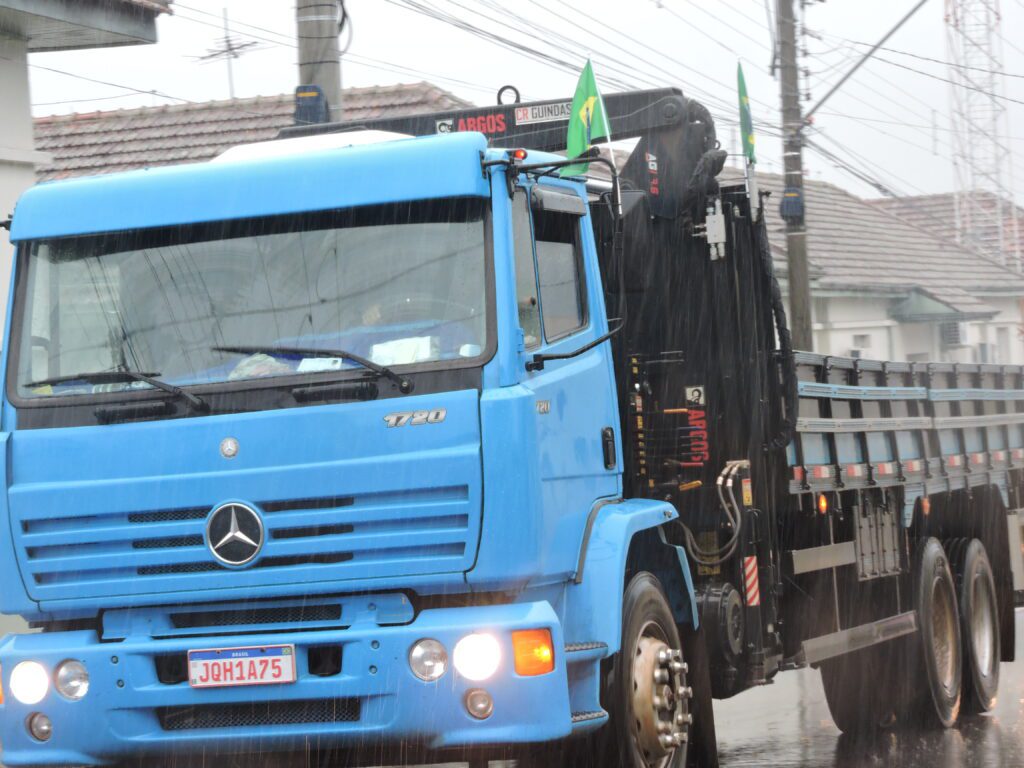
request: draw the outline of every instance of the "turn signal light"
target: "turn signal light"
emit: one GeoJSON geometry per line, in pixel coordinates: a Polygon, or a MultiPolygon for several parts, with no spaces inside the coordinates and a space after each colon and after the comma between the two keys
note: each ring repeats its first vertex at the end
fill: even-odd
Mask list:
{"type": "Polygon", "coordinates": [[[527,150],[519,148],[521,149],[516,149],[511,153],[513,158],[516,160],[524,160],[527,158],[528,154],[527,150]]]}
{"type": "Polygon", "coordinates": [[[817,505],[819,513],[823,515],[827,514],[828,510],[828,500],[826,494],[819,494],[817,505]]]}
{"type": "Polygon", "coordinates": [[[551,672],[554,668],[554,654],[550,630],[545,629],[514,631],[512,637],[514,653],[515,671],[521,676],[536,676],[551,672]]]}

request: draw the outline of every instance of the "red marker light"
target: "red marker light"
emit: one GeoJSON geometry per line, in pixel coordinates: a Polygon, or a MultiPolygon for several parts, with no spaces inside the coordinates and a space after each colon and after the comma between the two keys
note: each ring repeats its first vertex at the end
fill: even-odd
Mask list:
{"type": "Polygon", "coordinates": [[[527,150],[519,148],[513,151],[512,154],[513,159],[518,160],[524,160],[527,158],[528,154],[527,150]]]}
{"type": "Polygon", "coordinates": [[[818,510],[821,515],[827,514],[828,510],[828,500],[825,494],[819,494],[817,506],[818,506],[818,510]]]}

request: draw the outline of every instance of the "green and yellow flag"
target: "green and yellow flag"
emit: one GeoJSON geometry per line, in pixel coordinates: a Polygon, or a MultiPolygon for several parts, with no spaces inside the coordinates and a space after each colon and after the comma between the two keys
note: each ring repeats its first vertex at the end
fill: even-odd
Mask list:
{"type": "MultiPolygon", "coordinates": [[[[597,86],[590,60],[588,59],[579,79],[572,104],[567,139],[567,157],[574,158],[586,152],[591,148],[594,138],[610,138],[610,130],[603,102],[597,86]]],[[[562,177],[585,174],[588,168],[589,163],[579,163],[562,169],[560,173],[562,177]]]]}
{"type": "Polygon", "coordinates": [[[742,65],[738,63],[738,85],[740,120],[743,150],[748,162],[751,166],[756,163],[755,148],[755,138],[749,100],[742,65]]]}

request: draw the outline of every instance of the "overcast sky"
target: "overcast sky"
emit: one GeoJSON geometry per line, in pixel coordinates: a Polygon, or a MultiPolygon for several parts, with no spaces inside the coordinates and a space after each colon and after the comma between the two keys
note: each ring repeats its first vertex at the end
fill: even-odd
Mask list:
{"type": "MultiPolygon", "coordinates": [[[[766,171],[781,170],[781,149],[777,140],[779,85],[769,72],[771,41],[764,0],[420,0],[486,30],[580,66],[588,51],[605,93],[628,87],[675,86],[704,102],[723,120],[719,133],[726,148],[737,152],[739,136],[724,120],[736,120],[736,60],[743,61],[757,129],[759,166],[766,171]]],[[[259,43],[234,64],[237,97],[289,93],[297,83],[294,3],[289,0],[184,0],[158,22],[158,45],[31,56],[35,114],[91,111],[228,98],[226,64],[197,61],[223,37],[220,16],[227,7],[236,39],[259,43]],[[104,85],[45,70],[41,65],[113,84],[104,85]],[[126,88],[153,91],[163,95],[136,94],[126,88]]],[[[900,195],[940,192],[954,188],[950,97],[947,66],[926,59],[947,60],[944,0],[931,0],[889,41],[877,60],[868,63],[818,113],[810,137],[843,158],[843,162],[900,195]]],[[[346,87],[428,80],[480,105],[492,104],[498,86],[515,83],[526,99],[571,97],[577,75],[416,13],[391,0],[348,0],[352,39],[342,67],[346,87]]],[[[808,3],[804,89],[815,103],[854,62],[864,42],[877,42],[917,1],[913,0],[831,0],[808,3]]],[[[1024,0],[1002,0],[1005,85],[1009,115],[1007,142],[1016,155],[1011,165],[1017,201],[1024,201],[1024,37],[1024,0]]],[[[809,177],[829,180],[868,197],[881,193],[830,160],[810,151],[804,159],[809,177]]]]}

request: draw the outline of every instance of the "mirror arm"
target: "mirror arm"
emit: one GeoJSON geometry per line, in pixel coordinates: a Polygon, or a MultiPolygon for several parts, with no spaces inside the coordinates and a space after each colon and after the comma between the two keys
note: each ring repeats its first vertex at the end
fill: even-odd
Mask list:
{"type": "Polygon", "coordinates": [[[547,361],[570,359],[578,356],[596,347],[602,343],[610,339],[622,329],[624,323],[620,322],[617,326],[596,339],[570,353],[558,354],[534,354],[531,360],[527,361],[525,366],[527,371],[531,372],[543,370],[547,361]]]}

